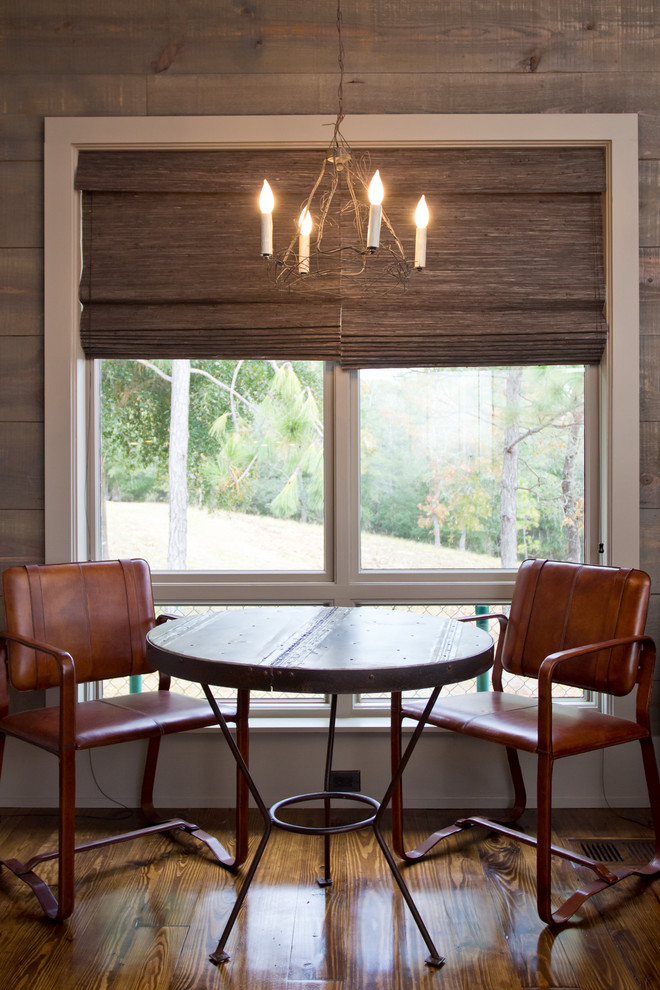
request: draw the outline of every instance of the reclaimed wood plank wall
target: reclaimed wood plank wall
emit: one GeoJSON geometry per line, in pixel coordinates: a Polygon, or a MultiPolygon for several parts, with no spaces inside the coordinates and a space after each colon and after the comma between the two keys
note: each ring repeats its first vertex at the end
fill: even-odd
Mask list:
{"type": "MultiPolygon", "coordinates": [[[[159,115],[309,113],[335,114],[337,102],[337,39],[334,0],[139,0],[3,0],[0,16],[0,76],[2,87],[0,126],[0,382],[0,566],[43,559],[43,224],[42,201],[43,117],[61,115],[159,115]]],[[[441,4],[434,0],[342,0],[345,59],[344,106],[347,113],[458,113],[631,112],[640,114],[641,445],[640,507],[642,530],[642,565],[650,572],[656,588],[648,630],[660,641],[660,129],[660,25],[654,0],[478,0],[441,4]]]]}

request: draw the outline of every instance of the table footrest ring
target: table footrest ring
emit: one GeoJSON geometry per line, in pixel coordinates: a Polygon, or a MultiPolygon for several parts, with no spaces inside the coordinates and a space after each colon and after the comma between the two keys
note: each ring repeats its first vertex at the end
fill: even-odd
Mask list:
{"type": "Polygon", "coordinates": [[[372,825],[380,805],[379,801],[367,795],[355,792],[335,791],[322,791],[302,794],[286,798],[273,805],[269,810],[271,821],[277,826],[285,830],[302,834],[317,835],[325,835],[338,834],[362,829],[372,825]],[[324,800],[349,800],[368,805],[373,809],[373,813],[366,818],[345,825],[318,826],[304,825],[287,822],[278,817],[280,810],[291,805],[320,799],[324,800]]]}

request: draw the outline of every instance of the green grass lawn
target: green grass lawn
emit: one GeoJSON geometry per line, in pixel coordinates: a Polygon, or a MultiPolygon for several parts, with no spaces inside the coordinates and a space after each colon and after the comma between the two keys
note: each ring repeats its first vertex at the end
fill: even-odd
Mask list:
{"type": "MultiPolygon", "coordinates": [[[[292,520],[249,515],[222,510],[211,513],[204,509],[188,508],[187,567],[196,570],[320,570],[323,566],[323,531],[321,525],[300,523],[292,520]]],[[[108,535],[105,556],[111,558],[130,556],[146,558],[153,570],[165,570],[167,562],[168,508],[166,503],[106,502],[104,507],[108,535]]],[[[374,534],[364,534],[362,540],[362,568],[369,569],[500,568],[499,558],[442,547],[435,548],[430,535],[425,533],[421,542],[374,534]]]]}

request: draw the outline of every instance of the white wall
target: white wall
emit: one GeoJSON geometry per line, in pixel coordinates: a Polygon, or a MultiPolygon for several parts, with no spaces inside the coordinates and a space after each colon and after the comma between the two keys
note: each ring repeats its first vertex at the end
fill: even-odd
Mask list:
{"type": "MultiPolygon", "coordinates": [[[[405,780],[406,803],[413,808],[501,808],[510,794],[504,749],[428,727],[407,770],[405,780]]],[[[232,807],[234,772],[231,755],[218,729],[211,729],[164,739],[162,746],[160,771],[155,789],[156,805],[165,808],[206,807],[232,807]]],[[[557,807],[637,807],[649,805],[637,745],[629,745],[558,762],[556,769],[557,807]]],[[[251,767],[267,805],[286,796],[322,789],[326,737],[321,729],[256,728],[251,732],[251,767]]],[[[10,738],[6,744],[5,766],[0,785],[0,807],[55,807],[57,802],[57,766],[55,758],[10,738]]],[[[389,780],[389,742],[387,729],[337,730],[334,767],[341,770],[361,769],[363,791],[380,799],[389,780]]],[[[141,765],[145,744],[135,743],[94,750],[91,759],[97,781],[109,797],[130,807],[138,807],[141,765]]],[[[113,803],[98,790],[90,771],[90,753],[78,755],[78,807],[111,807],[113,803]]],[[[535,805],[535,759],[521,754],[531,807],[535,805]]]]}

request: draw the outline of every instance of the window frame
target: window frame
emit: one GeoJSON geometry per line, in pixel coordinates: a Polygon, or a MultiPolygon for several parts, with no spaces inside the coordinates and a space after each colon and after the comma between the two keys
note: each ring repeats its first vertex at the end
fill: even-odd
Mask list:
{"type": "MultiPolygon", "coordinates": [[[[587,463],[587,490],[593,494],[589,517],[598,521],[588,536],[588,559],[628,566],[639,566],[639,415],[637,114],[543,114],[539,115],[417,115],[348,117],[342,126],[347,139],[356,147],[472,145],[597,145],[605,148],[608,178],[604,209],[609,340],[601,365],[591,371],[591,412],[598,415],[600,460],[592,448],[587,463]],[[595,556],[602,541],[606,551],[595,556]]],[[[94,519],[87,493],[95,484],[95,462],[85,438],[95,430],[93,403],[88,402],[95,386],[93,363],[85,360],[79,341],[80,198],[73,184],[78,149],[101,147],[327,147],[327,120],[320,116],[260,117],[46,118],[45,128],[45,561],[89,559],[94,519]]],[[[237,601],[273,602],[284,601],[346,604],[393,601],[509,602],[516,570],[373,573],[358,571],[359,519],[349,518],[348,505],[357,503],[357,374],[327,367],[326,401],[330,401],[332,480],[326,488],[326,571],[325,575],[255,574],[154,573],[154,595],[157,603],[237,601]],[[348,444],[336,442],[339,436],[349,436],[348,444]]]]}

